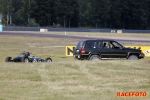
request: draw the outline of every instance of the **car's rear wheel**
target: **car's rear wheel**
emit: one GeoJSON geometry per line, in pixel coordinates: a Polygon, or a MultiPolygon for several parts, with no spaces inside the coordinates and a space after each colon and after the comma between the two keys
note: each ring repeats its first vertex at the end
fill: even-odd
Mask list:
{"type": "Polygon", "coordinates": [[[128,58],[128,60],[138,60],[139,58],[135,55],[130,55],[128,58]]]}
{"type": "Polygon", "coordinates": [[[50,63],[51,61],[52,63],[52,59],[50,58],[46,58],[46,60],[45,61],[50,63]]]}
{"type": "Polygon", "coordinates": [[[96,55],[92,55],[89,60],[96,61],[97,61],[101,60],[100,56],[96,55]]]}
{"type": "Polygon", "coordinates": [[[5,60],[5,62],[11,62],[12,57],[7,57],[5,60]]]}

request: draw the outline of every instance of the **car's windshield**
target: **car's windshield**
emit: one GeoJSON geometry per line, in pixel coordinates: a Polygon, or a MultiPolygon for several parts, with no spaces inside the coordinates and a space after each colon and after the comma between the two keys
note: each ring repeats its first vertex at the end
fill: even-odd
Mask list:
{"type": "Polygon", "coordinates": [[[117,42],[113,41],[109,43],[111,43],[115,48],[124,48],[124,46],[123,46],[117,42]]]}

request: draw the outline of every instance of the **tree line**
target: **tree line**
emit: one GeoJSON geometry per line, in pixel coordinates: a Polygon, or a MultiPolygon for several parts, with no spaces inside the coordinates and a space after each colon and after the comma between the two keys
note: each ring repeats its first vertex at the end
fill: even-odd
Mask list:
{"type": "Polygon", "coordinates": [[[0,13],[2,13],[2,24],[6,25],[7,26],[27,26],[34,27],[38,26],[57,27],[69,27],[67,28],[76,27],[100,28],[121,29],[150,29],[150,0],[0,0],[0,13]]]}

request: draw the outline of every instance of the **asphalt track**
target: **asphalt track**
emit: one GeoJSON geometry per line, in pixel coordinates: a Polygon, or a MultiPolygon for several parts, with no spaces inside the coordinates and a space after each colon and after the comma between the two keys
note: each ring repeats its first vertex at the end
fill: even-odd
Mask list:
{"type": "MultiPolygon", "coordinates": [[[[28,36],[41,37],[45,37],[60,38],[65,38],[80,39],[109,39],[107,38],[95,38],[91,37],[79,36],[65,35],[53,34],[47,34],[41,33],[43,34],[28,32],[29,33],[21,32],[12,32],[6,31],[8,32],[0,32],[0,35],[11,35],[15,36],[13,35],[20,36],[28,36]]],[[[122,42],[137,42],[146,43],[150,43],[150,40],[129,40],[125,39],[127,40],[119,39],[114,39],[114,40],[122,42]]]]}

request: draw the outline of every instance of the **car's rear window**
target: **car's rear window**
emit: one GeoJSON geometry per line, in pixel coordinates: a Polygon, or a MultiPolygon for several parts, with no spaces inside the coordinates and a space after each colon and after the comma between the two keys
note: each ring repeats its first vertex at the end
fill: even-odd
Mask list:
{"type": "Polygon", "coordinates": [[[95,48],[95,46],[96,42],[94,41],[87,41],[85,45],[85,48],[95,48]]]}
{"type": "Polygon", "coordinates": [[[84,41],[80,41],[80,43],[79,41],[76,47],[78,48],[82,48],[84,41]]]}

